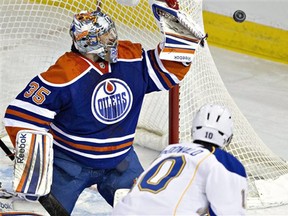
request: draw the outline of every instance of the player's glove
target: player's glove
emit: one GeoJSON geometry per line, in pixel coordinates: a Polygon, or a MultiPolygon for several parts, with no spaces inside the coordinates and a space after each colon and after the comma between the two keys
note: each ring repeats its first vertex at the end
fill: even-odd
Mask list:
{"type": "Polygon", "coordinates": [[[166,3],[160,1],[156,1],[152,3],[152,10],[158,24],[164,37],[164,42],[160,45],[161,51],[160,55],[160,59],[183,62],[192,62],[195,52],[198,49],[199,45],[204,46],[207,36],[197,24],[184,12],[167,7],[166,3]]]}

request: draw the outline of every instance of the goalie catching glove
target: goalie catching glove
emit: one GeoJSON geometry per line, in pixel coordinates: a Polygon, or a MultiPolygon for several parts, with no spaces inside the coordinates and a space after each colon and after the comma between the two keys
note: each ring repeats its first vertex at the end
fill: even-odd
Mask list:
{"type": "Polygon", "coordinates": [[[164,37],[164,42],[160,45],[161,51],[160,55],[160,59],[174,61],[189,63],[193,60],[195,52],[198,49],[199,45],[204,46],[205,40],[207,36],[197,24],[184,12],[167,7],[167,4],[161,1],[156,1],[152,3],[152,10],[158,24],[164,37]]]}
{"type": "Polygon", "coordinates": [[[53,162],[53,151],[52,147],[53,139],[51,134],[44,132],[35,131],[29,130],[22,130],[18,132],[16,139],[16,157],[15,159],[14,170],[13,189],[16,193],[24,195],[25,198],[29,200],[37,200],[41,196],[47,195],[50,191],[52,182],[53,162]]]}

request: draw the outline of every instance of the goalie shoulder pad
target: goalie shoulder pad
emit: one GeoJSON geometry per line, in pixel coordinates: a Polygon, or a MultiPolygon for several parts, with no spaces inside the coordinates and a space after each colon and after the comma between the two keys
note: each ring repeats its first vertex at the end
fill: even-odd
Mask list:
{"type": "Polygon", "coordinates": [[[207,37],[207,34],[204,33],[199,25],[198,25],[184,12],[167,7],[166,3],[158,1],[152,2],[152,10],[158,24],[160,28],[161,32],[164,36],[164,44],[160,54],[160,59],[183,62],[192,62],[193,57],[194,59],[195,51],[198,49],[199,45],[204,46],[204,41],[207,37]]]}
{"type": "Polygon", "coordinates": [[[50,133],[37,131],[27,130],[22,130],[17,133],[16,139],[15,156],[13,183],[13,190],[17,193],[37,197],[45,195],[49,193],[51,189],[52,180],[53,164],[53,148],[52,150],[53,138],[50,133]]]}

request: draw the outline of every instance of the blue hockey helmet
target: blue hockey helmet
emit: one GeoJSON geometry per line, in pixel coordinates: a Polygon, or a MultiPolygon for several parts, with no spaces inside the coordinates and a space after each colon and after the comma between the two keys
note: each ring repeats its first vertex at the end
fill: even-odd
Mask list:
{"type": "Polygon", "coordinates": [[[106,14],[99,11],[87,12],[88,11],[83,11],[78,14],[74,15],[72,23],[70,27],[70,34],[72,38],[75,48],[81,53],[85,54],[92,53],[97,54],[101,58],[105,60],[113,63],[117,62],[117,57],[118,53],[117,49],[118,43],[118,37],[115,25],[111,18],[106,14]]]}

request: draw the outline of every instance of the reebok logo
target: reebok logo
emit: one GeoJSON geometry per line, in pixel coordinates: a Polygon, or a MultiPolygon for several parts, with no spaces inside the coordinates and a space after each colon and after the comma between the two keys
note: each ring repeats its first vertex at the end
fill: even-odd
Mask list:
{"type": "Polygon", "coordinates": [[[17,163],[23,163],[24,161],[25,156],[24,152],[25,154],[26,141],[27,139],[26,138],[27,134],[25,134],[21,133],[17,143],[18,145],[17,159],[17,163]]]}
{"type": "Polygon", "coordinates": [[[9,209],[13,209],[12,203],[4,203],[0,201],[0,209],[5,210],[9,209]]]}
{"type": "Polygon", "coordinates": [[[174,59],[177,60],[184,60],[188,62],[191,62],[192,60],[190,56],[174,56],[174,59]]]}

